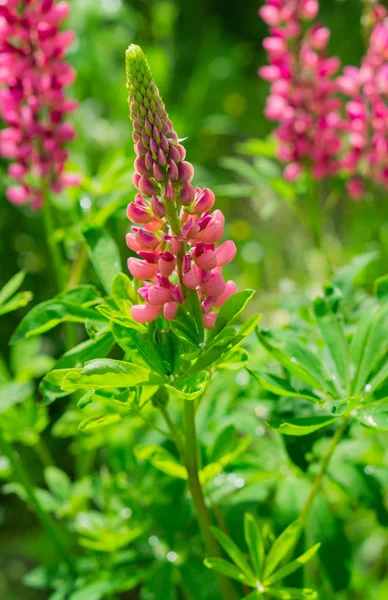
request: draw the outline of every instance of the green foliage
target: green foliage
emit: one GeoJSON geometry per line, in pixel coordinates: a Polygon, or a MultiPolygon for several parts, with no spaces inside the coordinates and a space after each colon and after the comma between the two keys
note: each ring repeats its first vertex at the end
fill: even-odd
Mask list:
{"type": "Polygon", "coordinates": [[[307,563],[316,553],[320,546],[318,543],[296,559],[280,566],[291,550],[300,534],[301,528],[301,523],[297,521],[291,524],[272,544],[267,550],[266,541],[254,517],[246,512],[244,520],[245,539],[248,547],[250,562],[232,540],[219,529],[214,528],[214,533],[221,546],[232,561],[231,563],[221,558],[206,558],[205,565],[209,568],[228,577],[236,580],[255,590],[249,597],[259,598],[265,595],[277,598],[317,598],[316,592],[306,589],[279,588],[275,585],[307,563]]]}

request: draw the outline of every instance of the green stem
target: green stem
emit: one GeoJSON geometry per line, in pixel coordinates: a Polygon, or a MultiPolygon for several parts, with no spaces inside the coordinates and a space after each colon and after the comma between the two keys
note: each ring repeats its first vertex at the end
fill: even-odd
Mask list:
{"type": "Polygon", "coordinates": [[[63,270],[63,263],[61,253],[55,240],[55,227],[50,196],[47,186],[43,186],[43,207],[42,211],[46,237],[51,260],[52,268],[56,279],[58,292],[63,291],[65,280],[63,270]]]}
{"type": "Polygon", "coordinates": [[[163,416],[173,439],[180,455],[184,460],[184,447],[182,438],[181,434],[178,430],[171,418],[166,406],[162,406],[160,409],[163,416]]]}
{"type": "Polygon", "coordinates": [[[55,464],[50,452],[42,437],[40,437],[38,442],[34,447],[36,453],[39,457],[44,467],[53,466],[55,464]]]}
{"type": "Polygon", "coordinates": [[[54,542],[72,574],[75,575],[76,571],[71,558],[62,542],[50,517],[43,509],[36,495],[31,481],[28,474],[25,470],[17,454],[5,438],[0,431],[0,448],[3,453],[8,459],[19,482],[22,486],[35,511],[37,516],[54,542]]]}
{"type": "Polygon", "coordinates": [[[330,258],[327,252],[323,239],[323,212],[320,200],[320,187],[318,181],[315,186],[312,186],[312,190],[311,201],[313,208],[311,222],[312,234],[317,248],[324,257],[330,276],[333,272],[330,258]]]}
{"type": "MultiPolygon", "coordinates": [[[[221,557],[221,552],[217,542],[211,530],[212,522],[211,516],[205,501],[199,478],[198,453],[197,440],[195,422],[195,411],[194,402],[189,400],[184,400],[184,422],[186,437],[186,442],[184,459],[188,477],[188,483],[195,509],[200,528],[201,534],[209,557],[221,557]]],[[[216,573],[216,578],[224,600],[237,600],[237,596],[233,585],[230,580],[216,573]]]]}
{"type": "Polygon", "coordinates": [[[306,523],[315,500],[320,490],[323,479],[328,469],[332,456],[348,425],[351,417],[345,416],[336,431],[332,439],[328,449],[322,461],[321,467],[315,479],[309,495],[299,516],[300,521],[303,527],[306,523]]]}

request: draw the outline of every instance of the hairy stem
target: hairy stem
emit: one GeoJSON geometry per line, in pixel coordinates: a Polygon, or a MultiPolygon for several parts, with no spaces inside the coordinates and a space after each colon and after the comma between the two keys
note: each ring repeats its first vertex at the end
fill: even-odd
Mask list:
{"type": "MultiPolygon", "coordinates": [[[[211,516],[205,501],[199,478],[198,453],[197,440],[195,422],[195,411],[194,402],[190,400],[184,400],[184,422],[186,437],[185,453],[184,457],[188,478],[188,483],[200,528],[201,534],[209,557],[221,557],[221,552],[219,546],[211,530],[212,522],[211,516]]],[[[216,578],[224,599],[225,600],[237,600],[237,596],[233,585],[230,580],[220,575],[216,574],[216,578]]]]}
{"type": "Polygon", "coordinates": [[[60,537],[53,522],[48,514],[43,509],[34,491],[32,483],[17,454],[0,432],[0,448],[3,453],[8,459],[18,480],[25,492],[34,509],[37,516],[55,544],[68,567],[70,572],[74,575],[76,571],[71,558],[60,537]]]}

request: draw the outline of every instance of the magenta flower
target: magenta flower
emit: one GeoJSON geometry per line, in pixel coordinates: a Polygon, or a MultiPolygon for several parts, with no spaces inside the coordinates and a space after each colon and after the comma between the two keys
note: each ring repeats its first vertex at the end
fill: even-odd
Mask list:
{"type": "Polygon", "coordinates": [[[0,109],[1,117],[8,127],[0,131],[0,155],[13,161],[9,168],[9,174],[17,183],[8,187],[7,196],[13,204],[27,204],[36,209],[42,205],[45,190],[59,192],[66,187],[79,184],[77,176],[63,171],[68,156],[66,145],[74,136],[73,126],[64,119],[77,105],[65,95],[65,87],[71,85],[76,73],[63,59],[74,37],[71,31],[60,31],[60,25],[69,13],[69,2],[50,0],[9,0],[0,3],[0,109]]]}
{"type": "Polygon", "coordinates": [[[341,145],[341,119],[340,112],[341,102],[336,96],[337,87],[333,77],[339,66],[339,59],[327,55],[327,46],[330,35],[329,29],[314,23],[306,27],[317,15],[319,7],[317,0],[267,0],[266,4],[259,10],[260,17],[269,25],[271,37],[264,39],[263,46],[267,52],[270,65],[259,68],[259,75],[271,83],[271,90],[267,102],[265,113],[268,118],[278,123],[276,135],[279,141],[278,157],[287,164],[284,173],[286,179],[295,180],[305,166],[310,167],[314,178],[322,178],[335,172],[338,167],[338,155],[341,145]]]}
{"type": "Polygon", "coordinates": [[[343,127],[347,135],[347,144],[345,154],[342,161],[342,165],[352,177],[346,186],[351,196],[355,199],[361,198],[364,191],[363,179],[369,179],[388,188],[388,165],[387,161],[388,151],[388,22],[387,11],[381,6],[377,6],[376,23],[371,34],[366,55],[363,59],[360,68],[352,67],[345,67],[343,74],[337,79],[339,89],[350,98],[346,104],[343,127]]]}
{"type": "Polygon", "coordinates": [[[194,187],[191,182],[194,175],[194,168],[185,158],[186,152],[177,135],[167,114],[158,89],[155,84],[145,55],[138,46],[131,45],[126,52],[127,82],[129,97],[130,117],[134,127],[133,138],[136,152],[134,184],[139,191],[127,208],[127,216],[135,224],[126,239],[128,247],[137,254],[139,258],[129,257],[128,267],[133,277],[143,282],[137,291],[143,302],[131,307],[131,313],[134,320],[140,323],[150,322],[162,315],[167,320],[175,319],[178,304],[183,303],[191,290],[195,290],[201,302],[205,327],[212,329],[217,318],[217,309],[237,290],[233,281],[225,282],[221,268],[234,258],[237,249],[231,240],[217,246],[224,234],[224,216],[220,210],[211,211],[215,202],[215,197],[211,189],[194,187]]]}

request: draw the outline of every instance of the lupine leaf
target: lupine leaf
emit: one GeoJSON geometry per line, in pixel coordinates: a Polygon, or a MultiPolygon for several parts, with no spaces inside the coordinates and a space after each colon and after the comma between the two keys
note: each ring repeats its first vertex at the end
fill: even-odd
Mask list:
{"type": "Polygon", "coordinates": [[[21,286],[25,278],[25,271],[21,271],[15,275],[1,288],[0,293],[0,305],[4,305],[4,303],[8,301],[17,291],[21,286]]]}
{"type": "Polygon", "coordinates": [[[322,416],[320,417],[308,417],[294,418],[287,421],[273,420],[269,422],[270,427],[275,430],[284,435],[299,436],[307,435],[317,430],[327,426],[335,421],[337,417],[322,416]]]}
{"type": "Polygon", "coordinates": [[[318,550],[320,546],[319,542],[312,547],[303,554],[293,561],[284,566],[279,569],[264,581],[264,586],[272,586],[273,584],[282,580],[301,567],[309,561],[315,554],[318,550]]]}
{"type": "Polygon", "coordinates": [[[268,554],[265,562],[264,579],[266,579],[271,575],[278,565],[285,557],[296,542],[301,532],[301,524],[299,521],[295,521],[286,528],[274,542],[268,554]]]}
{"type": "Polygon", "coordinates": [[[209,336],[209,340],[213,339],[228,325],[235,321],[235,320],[245,309],[248,303],[255,293],[254,289],[235,293],[229,298],[228,298],[221,308],[218,315],[216,323],[209,336]]]}
{"type": "Polygon", "coordinates": [[[205,566],[225,576],[238,581],[242,583],[246,583],[248,585],[255,585],[254,581],[244,573],[239,570],[239,569],[229,562],[221,558],[206,558],[204,561],[205,566]]]}
{"type": "Polygon", "coordinates": [[[120,421],[122,417],[116,413],[111,414],[107,414],[96,416],[90,417],[84,420],[79,424],[78,429],[82,431],[87,431],[92,430],[111,425],[120,421]]]}
{"type": "Polygon", "coordinates": [[[147,460],[157,469],[173,477],[185,480],[187,479],[187,471],[166,449],[160,446],[152,445],[137,445],[134,450],[135,456],[140,460],[147,460]]]}
{"type": "Polygon", "coordinates": [[[365,408],[357,411],[356,417],[361,423],[367,427],[377,430],[382,431],[388,431],[388,405],[383,405],[381,406],[377,405],[369,408],[365,408]]]}
{"type": "Polygon", "coordinates": [[[349,383],[349,350],[342,323],[339,314],[333,311],[329,300],[325,298],[317,298],[313,305],[314,312],[317,323],[330,354],[336,372],[336,376],[340,381],[344,389],[348,391],[349,383]]]}
{"type": "Polygon", "coordinates": [[[386,355],[388,350],[388,304],[384,304],[376,313],[371,313],[370,317],[366,316],[362,321],[360,332],[355,335],[352,346],[352,355],[356,368],[356,372],[353,385],[352,394],[360,394],[368,383],[368,379],[378,363],[380,359],[386,355]]]}
{"type": "Polygon", "coordinates": [[[225,534],[219,529],[213,526],[212,529],[213,533],[219,543],[232,560],[237,566],[248,578],[252,579],[253,583],[255,582],[255,577],[249,564],[245,557],[241,551],[235,543],[225,534]]]}
{"type": "Polygon", "coordinates": [[[202,371],[202,372],[191,375],[187,377],[182,377],[172,382],[164,384],[169,388],[175,391],[177,395],[187,399],[193,400],[203,394],[209,382],[209,374],[202,371]]]}
{"type": "Polygon", "coordinates": [[[90,258],[96,272],[107,293],[110,294],[112,291],[112,282],[115,276],[121,272],[122,268],[120,254],[116,244],[112,237],[102,228],[88,225],[83,230],[83,235],[87,244],[90,258]]]}
{"type": "Polygon", "coordinates": [[[2,414],[12,407],[22,402],[30,397],[34,390],[32,383],[28,382],[24,383],[14,382],[9,382],[0,386],[0,414],[2,414]]]}
{"type": "Polygon", "coordinates": [[[159,375],[153,373],[149,370],[132,363],[110,359],[96,359],[86,363],[83,369],[71,369],[62,381],[61,386],[64,391],[72,392],[78,389],[100,389],[127,388],[134,387],[138,385],[159,385],[165,382],[159,375]]]}
{"type": "Polygon", "coordinates": [[[265,550],[262,536],[256,520],[250,513],[245,513],[244,520],[244,530],[246,543],[247,543],[254,570],[256,576],[260,579],[264,565],[265,550]]]}
{"type": "Polygon", "coordinates": [[[281,600],[313,600],[319,597],[314,590],[308,589],[284,588],[279,589],[266,588],[264,593],[270,597],[275,598],[281,600]]]}
{"type": "Polygon", "coordinates": [[[98,322],[104,322],[105,318],[97,311],[89,307],[96,304],[99,300],[98,294],[93,286],[80,286],[55,297],[34,307],[23,319],[16,330],[11,339],[11,344],[14,344],[21,339],[35,335],[39,335],[52,329],[61,323],[66,322],[84,323],[87,320],[98,322]]]}
{"type": "Polygon", "coordinates": [[[279,377],[271,373],[257,372],[249,370],[251,374],[264,388],[273,393],[282,396],[304,398],[320,405],[323,401],[308,390],[303,390],[299,391],[293,388],[287,380],[279,377]]]}

